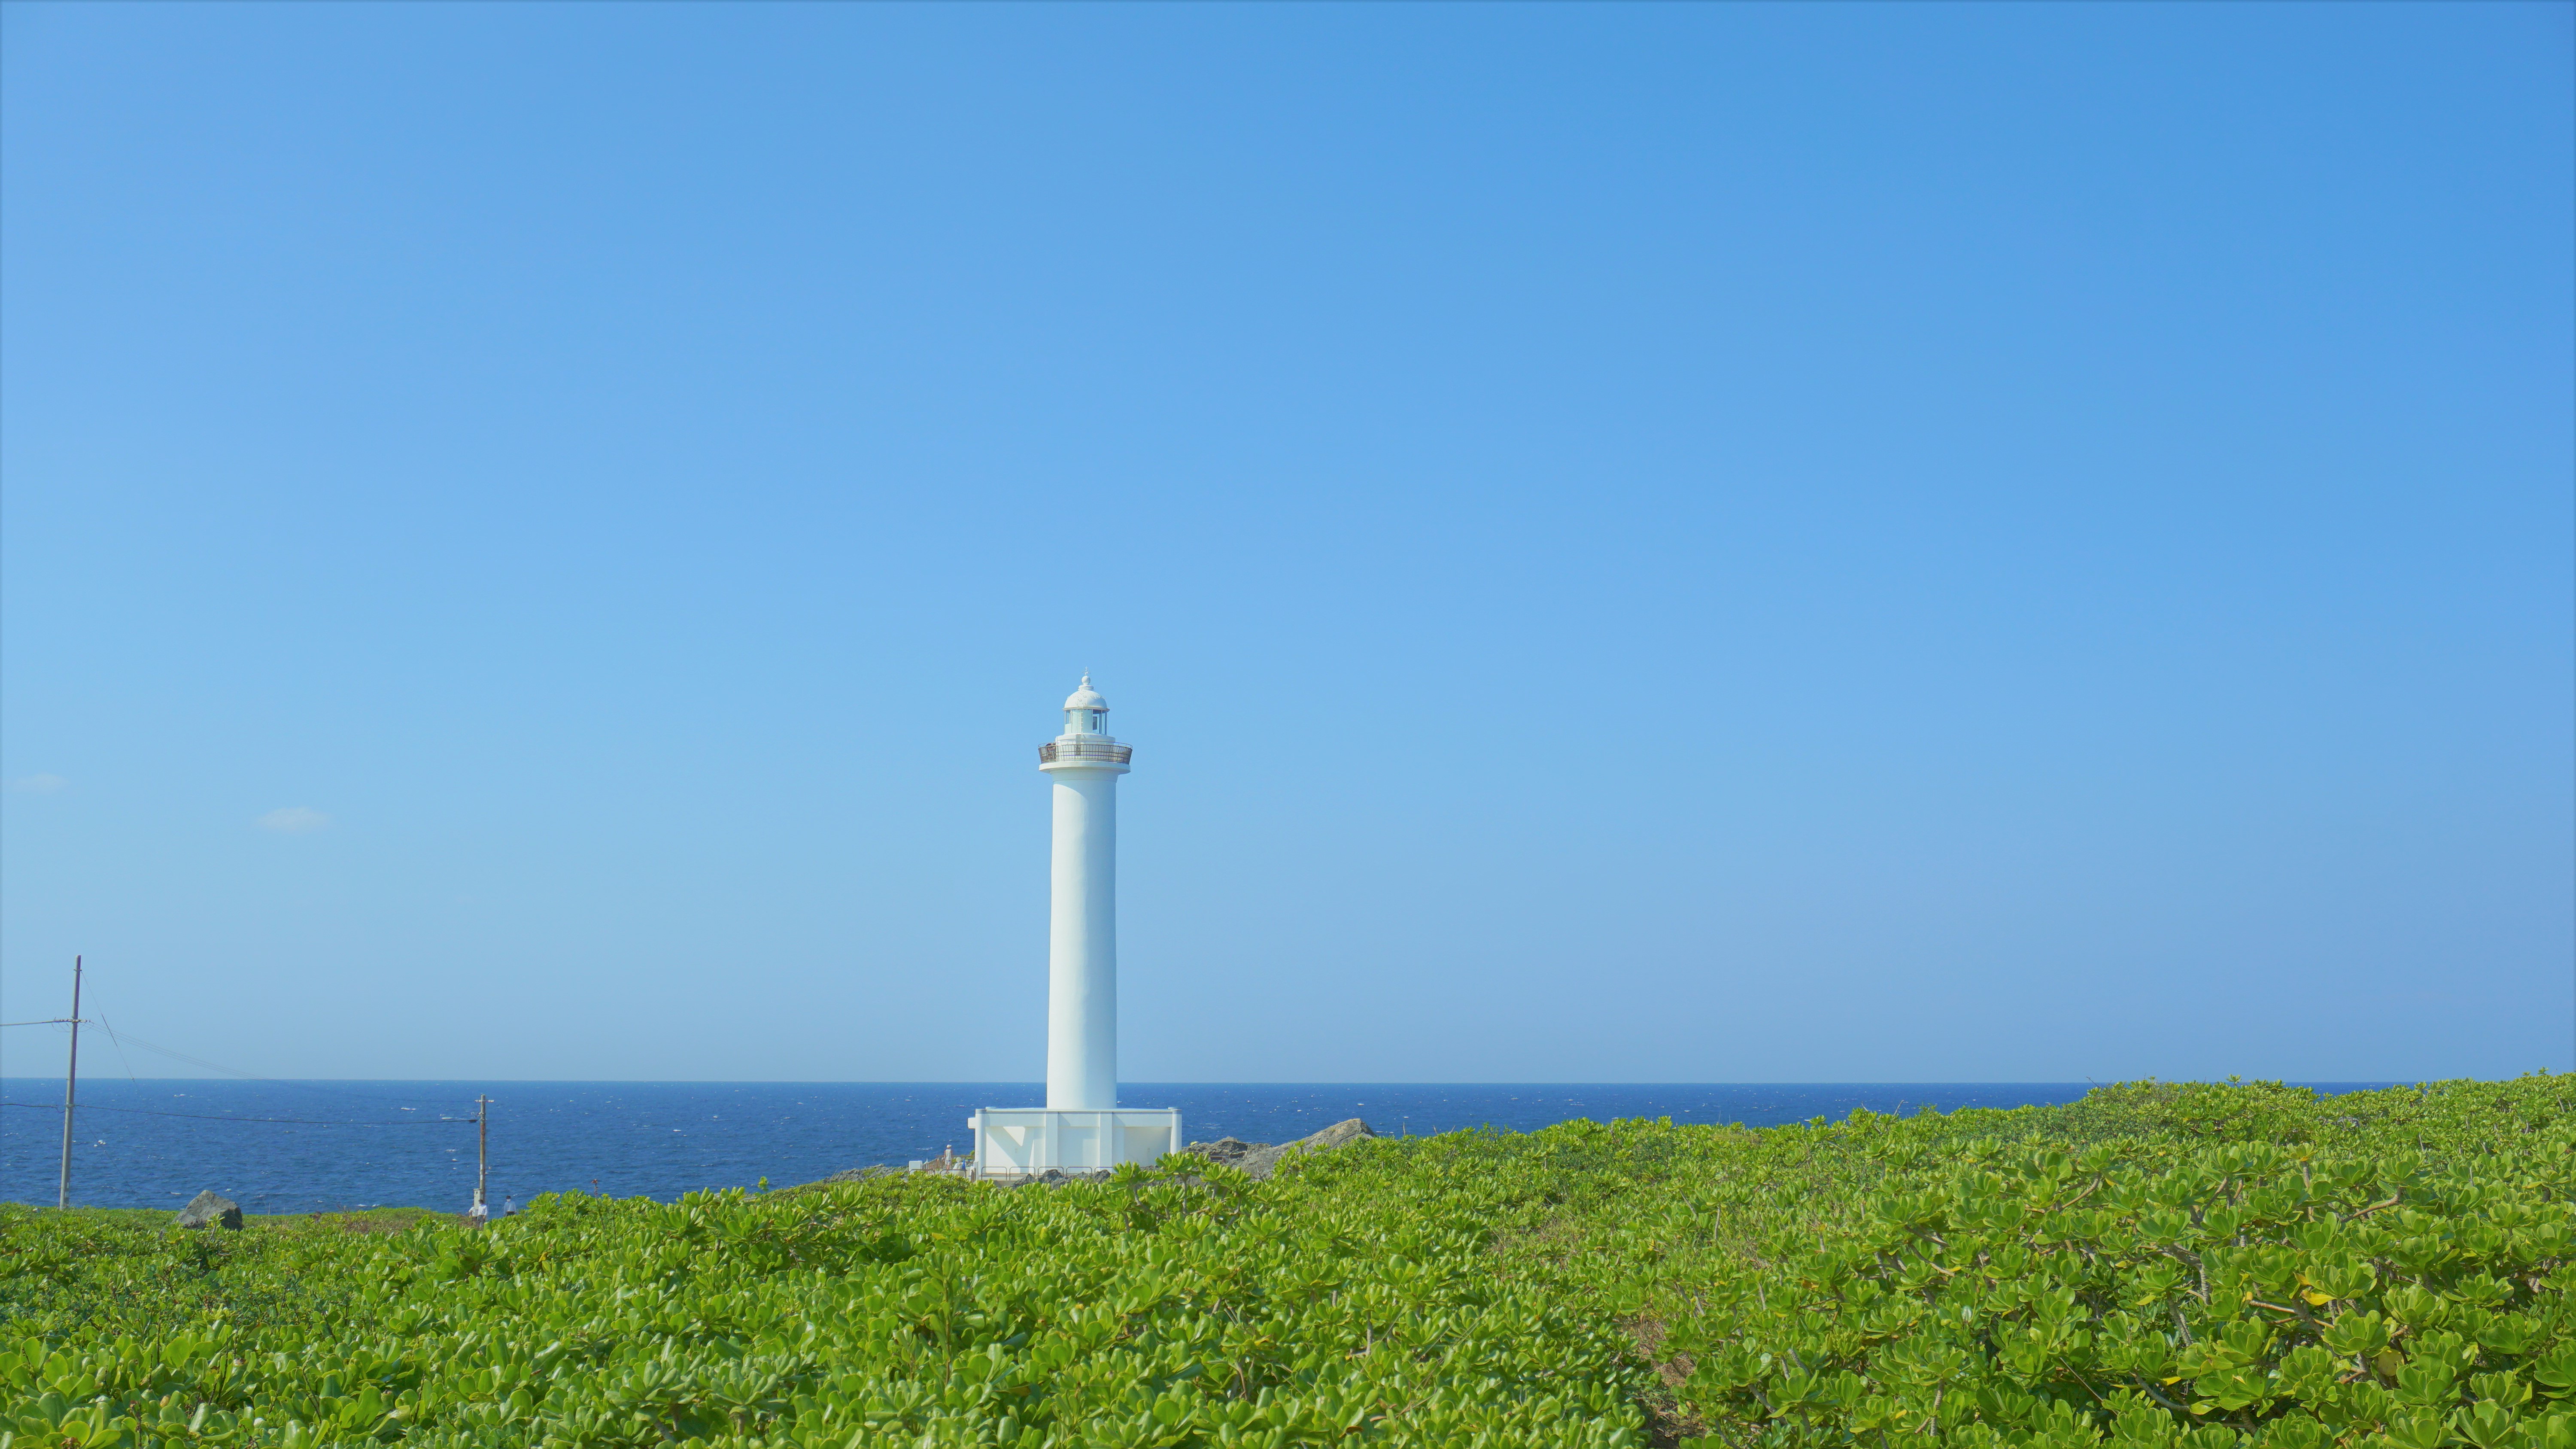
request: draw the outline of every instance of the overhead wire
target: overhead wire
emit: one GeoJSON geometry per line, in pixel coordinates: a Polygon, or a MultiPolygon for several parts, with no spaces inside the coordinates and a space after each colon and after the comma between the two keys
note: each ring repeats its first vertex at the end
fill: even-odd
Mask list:
{"type": "Polygon", "coordinates": [[[149,1042],[137,1036],[132,1038],[138,1046],[153,1052],[206,1069],[249,1080],[271,1080],[254,1073],[197,1057],[149,1042]]]}
{"type": "MultiPolygon", "coordinates": [[[[403,1111],[417,1110],[392,1097],[271,1078],[207,1059],[117,1031],[102,1013],[92,1018],[108,1034],[131,1084],[141,1086],[123,1045],[129,1037],[142,1049],[206,1070],[252,1082],[398,1106],[403,1111]]],[[[388,1128],[414,1126],[473,1125],[481,1120],[480,1116],[454,1117],[444,1113],[407,1120],[381,1121],[352,1121],[172,1112],[84,1103],[77,1110],[177,1119],[261,1125],[300,1125],[333,1128],[388,1128]]],[[[0,1107],[49,1112],[71,1110],[70,1105],[0,1101],[0,1107]]],[[[55,1018],[0,1024],[11,1027],[42,1025],[77,1025],[71,1018],[55,1018]]]]}
{"type": "MultiPolygon", "coordinates": [[[[420,1098],[406,1099],[318,1085],[314,1083],[269,1077],[190,1054],[149,1041],[133,1034],[116,1032],[100,1015],[83,1021],[95,1021],[107,1028],[123,1059],[122,1041],[130,1040],[143,1049],[211,1072],[292,1089],[367,1101],[419,1103],[420,1098]]],[[[71,1023],[69,1017],[0,1024],[8,1027],[71,1023]]],[[[128,1078],[135,1078],[128,1061],[128,1078]]]]}
{"type": "Polygon", "coordinates": [[[320,1085],[315,1083],[268,1077],[182,1052],[140,1037],[130,1032],[114,1033],[122,1041],[131,1041],[139,1048],[204,1069],[283,1088],[372,1102],[421,1104],[422,1099],[415,1097],[398,1097],[320,1085]]]}
{"type": "MultiPolygon", "coordinates": [[[[84,1103],[77,1109],[83,1113],[101,1111],[140,1115],[245,1123],[273,1123],[338,1127],[398,1127],[420,1125],[471,1125],[476,1119],[469,1117],[426,1117],[411,1121],[357,1122],[204,1114],[193,1114],[115,1107],[84,1103]]],[[[54,1112],[63,1111],[61,1104],[27,1103],[0,1100],[0,1106],[54,1112]]]]}
{"type": "MultiPolygon", "coordinates": [[[[108,1030],[123,1058],[122,1041],[130,1040],[143,1049],[206,1070],[250,1081],[256,1081],[294,1089],[375,1101],[400,1101],[381,1095],[320,1086],[314,1083],[269,1077],[157,1044],[130,1033],[119,1033],[107,1024],[102,1014],[82,1021],[95,1021],[108,1030]]],[[[71,1018],[52,1018],[0,1024],[9,1027],[55,1024],[71,1024],[71,1018]]],[[[134,1077],[128,1062],[128,1076],[134,1077]]]]}
{"type": "Polygon", "coordinates": [[[121,1065],[125,1067],[129,1081],[139,1086],[139,1081],[131,1067],[130,1060],[124,1052],[121,1040],[113,1027],[102,1014],[98,1019],[100,1025],[109,1035],[112,1043],[118,1051],[121,1065]]]}

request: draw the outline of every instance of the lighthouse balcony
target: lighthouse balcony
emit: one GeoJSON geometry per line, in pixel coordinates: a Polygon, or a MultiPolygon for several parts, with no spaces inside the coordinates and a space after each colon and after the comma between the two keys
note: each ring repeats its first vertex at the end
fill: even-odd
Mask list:
{"type": "Polygon", "coordinates": [[[1038,746],[1041,765],[1078,760],[1095,760],[1122,766],[1129,765],[1132,755],[1132,747],[1104,740],[1099,741],[1071,738],[1046,743],[1038,746]]]}

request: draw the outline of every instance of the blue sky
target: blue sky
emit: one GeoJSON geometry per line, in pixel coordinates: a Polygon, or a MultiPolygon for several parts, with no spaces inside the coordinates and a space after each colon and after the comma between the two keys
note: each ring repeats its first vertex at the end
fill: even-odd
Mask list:
{"type": "MultiPolygon", "coordinates": [[[[1383,7],[60,6],[13,3],[0,27],[0,1016],[57,1015],[74,951],[108,1020],[146,1039],[270,1076],[1035,1080],[1042,1074],[1047,790],[1033,758],[1079,670],[1093,669],[1139,762],[1123,786],[1123,1075],[1130,1080],[1730,1081],[2489,1076],[2576,1065],[2576,319],[2571,6],[1383,7]]],[[[59,1040],[15,1030],[0,1070],[57,1071],[59,1040]]]]}

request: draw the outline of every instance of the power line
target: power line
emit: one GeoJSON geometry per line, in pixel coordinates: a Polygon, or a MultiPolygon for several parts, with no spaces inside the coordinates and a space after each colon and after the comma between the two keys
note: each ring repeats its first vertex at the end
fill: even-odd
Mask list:
{"type": "MultiPolygon", "coordinates": [[[[212,1072],[280,1088],[363,1101],[402,1105],[426,1105],[426,1099],[415,1096],[396,1096],[323,1085],[313,1082],[269,1077],[172,1049],[106,1025],[103,1016],[98,1022],[107,1029],[131,1080],[138,1081],[122,1051],[126,1040],[145,1050],[212,1072]]],[[[0,1024],[0,1028],[52,1024],[69,1024],[73,1018],[53,1018],[0,1024]]],[[[236,1118],[219,1118],[211,1120],[255,1120],[236,1118]]],[[[184,1117],[191,1114],[164,1114],[184,1117]]],[[[302,1119],[265,1119],[287,1121],[302,1119]]]]}
{"type": "Polygon", "coordinates": [[[101,1026],[109,1035],[119,1054],[121,1064],[125,1067],[130,1081],[139,1085],[139,1080],[132,1071],[130,1062],[122,1048],[122,1042],[115,1030],[106,1020],[103,1015],[98,1019],[101,1026]]]}
{"type": "Polygon", "coordinates": [[[128,1038],[144,1049],[203,1068],[250,1080],[271,1080],[253,1073],[189,1055],[145,1040],[129,1033],[128,1038]]]}
{"type": "Polygon", "coordinates": [[[250,1081],[287,1089],[366,1101],[396,1103],[421,1101],[415,1097],[402,1097],[323,1086],[315,1083],[267,1077],[172,1049],[139,1037],[130,1032],[116,1033],[111,1029],[112,1038],[122,1041],[131,1041],[142,1049],[195,1066],[250,1081]]]}
{"type": "MultiPolygon", "coordinates": [[[[442,1117],[390,1122],[340,1122],[311,1119],[291,1119],[203,1114],[188,1114],[84,1104],[79,1109],[84,1112],[108,1111],[129,1114],[244,1123],[275,1123],[345,1127],[398,1127],[420,1125],[470,1125],[479,1119],[442,1117]]],[[[25,1108],[58,1112],[60,1107],[0,1100],[0,1107],[25,1108]]]]}

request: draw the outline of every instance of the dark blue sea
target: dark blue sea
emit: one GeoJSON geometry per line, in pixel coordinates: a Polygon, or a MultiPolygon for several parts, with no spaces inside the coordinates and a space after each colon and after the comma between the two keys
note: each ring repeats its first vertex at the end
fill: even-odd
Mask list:
{"type": "MultiPolygon", "coordinates": [[[[489,1147],[492,1202],[566,1189],[669,1200],[694,1189],[808,1182],[846,1168],[932,1158],[949,1146],[970,1149],[966,1117],[979,1106],[1033,1105],[1044,1097],[1038,1084],[520,1083],[98,1079],[81,1082],[71,1164],[75,1205],[173,1208],[210,1187],[255,1213],[317,1212],[378,1205],[462,1210],[470,1200],[476,1167],[475,1095],[490,1095],[489,1147]]],[[[1773,1125],[1820,1116],[2059,1103],[2081,1097],[2087,1084],[1648,1085],[1282,1085],[1126,1084],[1120,1095],[1130,1105],[1180,1108],[1188,1140],[1287,1141],[1352,1116],[1382,1133],[1422,1135],[1486,1126],[1522,1132],[1577,1118],[1668,1117],[1683,1123],[1773,1125]]],[[[61,1080],[0,1078],[0,1201],[55,1202],[61,1143],[61,1080]]]]}

